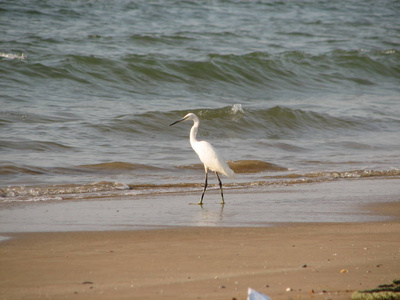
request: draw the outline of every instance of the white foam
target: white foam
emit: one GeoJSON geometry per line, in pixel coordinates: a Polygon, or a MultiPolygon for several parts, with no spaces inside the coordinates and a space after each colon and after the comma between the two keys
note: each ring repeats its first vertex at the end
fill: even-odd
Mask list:
{"type": "Polygon", "coordinates": [[[0,242],[1,242],[11,239],[11,237],[5,236],[0,236],[0,242]]]}
{"type": "Polygon", "coordinates": [[[20,54],[6,53],[0,52],[0,57],[11,59],[15,59],[24,60],[28,57],[26,55],[22,53],[20,54]]]}
{"type": "Polygon", "coordinates": [[[239,112],[241,113],[245,113],[244,112],[242,108],[242,105],[240,104],[234,104],[232,107],[232,112],[235,114],[239,112]]]}

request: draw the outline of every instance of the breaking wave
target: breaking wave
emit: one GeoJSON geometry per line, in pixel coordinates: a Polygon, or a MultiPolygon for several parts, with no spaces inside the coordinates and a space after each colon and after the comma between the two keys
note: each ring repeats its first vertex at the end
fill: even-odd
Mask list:
{"type": "MultiPolygon", "coordinates": [[[[76,200],[96,198],[107,198],[148,194],[172,192],[190,192],[202,189],[202,183],[176,183],[154,184],[137,184],[133,183],[129,184],[104,181],[85,184],[69,184],[45,186],[11,186],[0,188],[0,202],[52,201],[69,200],[76,200]]],[[[264,176],[264,180],[259,180],[247,182],[232,182],[224,184],[224,187],[229,189],[292,185],[323,182],[335,180],[354,180],[366,178],[396,178],[400,179],[400,170],[398,169],[384,171],[368,170],[356,170],[344,172],[323,172],[317,173],[274,175],[264,176]]],[[[218,188],[217,184],[210,184],[210,188],[218,188]]],[[[250,163],[250,165],[258,165],[258,163],[250,163]]],[[[240,166],[241,162],[239,162],[236,167],[240,166]]]]}
{"type": "Polygon", "coordinates": [[[6,53],[0,52],[0,58],[4,58],[14,60],[14,59],[21,60],[26,60],[27,58],[26,54],[22,53],[14,54],[16,53],[6,53]]]}

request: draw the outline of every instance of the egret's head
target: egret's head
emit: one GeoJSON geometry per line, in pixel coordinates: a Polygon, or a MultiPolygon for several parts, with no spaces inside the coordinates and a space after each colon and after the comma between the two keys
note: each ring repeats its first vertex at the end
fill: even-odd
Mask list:
{"type": "Polygon", "coordinates": [[[193,113],[189,113],[186,115],[181,119],[170,124],[171,127],[173,125],[180,122],[189,120],[198,121],[198,117],[193,113]]]}

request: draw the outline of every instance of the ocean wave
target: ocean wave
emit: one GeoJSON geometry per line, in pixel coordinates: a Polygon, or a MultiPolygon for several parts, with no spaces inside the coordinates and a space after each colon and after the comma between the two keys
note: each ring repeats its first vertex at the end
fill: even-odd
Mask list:
{"type": "Polygon", "coordinates": [[[188,142],[190,122],[174,127],[167,126],[189,112],[197,113],[201,122],[198,138],[208,140],[228,158],[239,164],[237,171],[244,178],[255,181],[264,176],[299,171],[366,168],[386,169],[399,166],[398,150],[400,125],[398,102],[400,70],[399,42],[393,3],[343,3],[299,1],[173,1],[124,1],[118,2],[96,1],[9,1],[1,7],[4,38],[0,44],[0,83],[2,110],[0,114],[0,157],[0,184],[37,184],[84,183],[103,180],[136,183],[165,183],[197,180],[202,174],[200,165],[188,142]],[[287,170],[273,170],[270,161],[287,170]],[[340,13],[341,18],[331,14],[333,9],[340,13]],[[287,18],[293,10],[300,13],[287,18]]]}
{"type": "MultiPolygon", "coordinates": [[[[35,124],[57,124],[65,130],[76,130],[79,124],[79,132],[83,128],[92,135],[97,136],[112,135],[120,138],[139,141],[143,141],[156,138],[160,141],[168,140],[177,135],[187,134],[187,131],[177,130],[165,130],[171,122],[181,118],[189,112],[193,112],[199,116],[201,123],[200,134],[205,137],[212,135],[213,137],[224,140],[233,138],[238,139],[288,137],[302,135],[329,134],[335,132],[377,132],[391,128],[399,128],[400,122],[397,118],[386,114],[375,115],[373,120],[368,116],[335,115],[311,110],[295,108],[280,105],[259,109],[243,106],[239,104],[217,108],[194,108],[189,110],[163,111],[149,111],[145,113],[119,115],[108,119],[96,120],[76,123],[74,118],[69,122],[66,118],[27,115],[13,117],[0,117],[0,127],[2,122],[25,122],[35,124]]],[[[38,141],[32,140],[25,143],[30,143],[29,147],[40,150],[74,150],[60,142],[38,141]]],[[[24,147],[24,141],[3,141],[2,148],[12,150],[24,147]]]]}
{"type": "MultiPolygon", "coordinates": [[[[170,192],[189,192],[196,191],[202,188],[202,183],[182,183],[148,184],[139,184],[135,183],[127,184],[116,182],[103,181],[80,185],[78,184],[43,186],[9,186],[0,188],[0,197],[2,202],[27,201],[49,201],[72,200],[96,198],[104,198],[129,196],[170,192]]],[[[297,174],[293,173],[284,175],[277,175],[265,176],[263,180],[258,180],[241,182],[237,181],[233,182],[225,183],[224,187],[229,189],[292,185],[301,184],[325,182],[335,180],[354,180],[366,178],[400,178],[400,169],[392,169],[390,170],[352,170],[344,172],[321,172],[302,174],[297,174]]],[[[218,184],[210,184],[210,189],[218,189],[218,184]]]]}
{"type": "Polygon", "coordinates": [[[5,151],[8,150],[18,150],[39,151],[43,152],[48,151],[60,151],[58,152],[71,150],[74,148],[59,143],[47,141],[29,141],[25,140],[19,141],[1,140],[0,149],[5,151]]]}
{"type": "Polygon", "coordinates": [[[198,60],[170,59],[171,57],[150,55],[131,55],[126,60],[133,80],[140,78],[140,82],[152,81],[176,83],[185,83],[190,85],[201,86],[208,85],[213,86],[217,83],[229,89],[240,90],[255,89],[291,89],[297,91],[312,88],[320,89],[326,87],[330,89],[346,83],[348,85],[365,85],[384,84],[388,80],[397,80],[400,74],[396,61],[400,58],[399,51],[390,49],[379,51],[348,51],[336,50],[321,54],[313,54],[297,51],[288,51],[278,54],[271,54],[263,52],[255,52],[238,55],[232,55],[211,54],[206,58],[198,60]]]}
{"type": "MultiPolygon", "coordinates": [[[[275,171],[288,171],[288,169],[274,164],[262,161],[256,160],[239,160],[237,161],[228,161],[228,164],[233,171],[238,174],[242,173],[253,173],[253,174],[257,173],[275,171]]],[[[178,166],[178,169],[204,170],[203,164],[191,164],[193,165],[178,166]]]]}
{"type": "Polygon", "coordinates": [[[27,55],[23,53],[17,53],[19,54],[13,53],[8,53],[0,52],[0,58],[4,58],[14,60],[14,59],[21,60],[25,60],[27,59],[27,55]]]}
{"type": "Polygon", "coordinates": [[[284,175],[266,176],[264,178],[290,179],[294,179],[303,178],[319,180],[324,181],[327,179],[352,179],[365,178],[378,177],[376,178],[383,177],[400,177],[400,169],[382,170],[372,170],[368,169],[366,170],[351,170],[342,172],[342,171],[317,172],[308,173],[304,174],[297,174],[293,173],[284,175]]]}
{"type": "Polygon", "coordinates": [[[76,168],[84,171],[99,172],[108,173],[123,172],[121,173],[136,171],[154,171],[162,169],[154,166],[142,164],[136,164],[121,162],[110,162],[108,163],[103,163],[88,165],[81,165],[76,168]]]}
{"type": "MultiPolygon", "coordinates": [[[[201,164],[181,165],[170,167],[160,167],[151,165],[122,162],[113,162],[74,166],[68,167],[43,167],[20,165],[14,163],[0,162],[0,175],[8,176],[13,175],[68,175],[89,174],[108,175],[112,174],[141,173],[145,172],[153,174],[169,172],[173,169],[182,170],[203,170],[203,166],[201,164]]],[[[262,161],[254,160],[241,160],[237,161],[228,161],[228,163],[233,170],[237,173],[256,173],[272,171],[286,171],[286,168],[273,164],[262,161]]]]}
{"type": "Polygon", "coordinates": [[[21,166],[11,163],[4,162],[0,163],[0,175],[4,176],[19,175],[23,174],[26,175],[38,175],[46,173],[46,172],[43,168],[34,166],[21,166]]]}
{"type": "Polygon", "coordinates": [[[262,161],[256,160],[242,160],[238,161],[228,161],[228,163],[232,170],[236,173],[257,173],[271,171],[288,171],[288,169],[284,167],[278,166],[278,165],[262,161]]]}
{"type": "MultiPolygon", "coordinates": [[[[82,123],[82,125],[105,132],[113,132],[124,131],[141,134],[151,132],[161,132],[165,133],[165,125],[176,119],[180,118],[188,112],[196,113],[203,120],[208,120],[202,124],[202,128],[207,129],[208,124],[214,127],[216,122],[221,123],[220,129],[228,128],[237,132],[254,132],[258,129],[268,130],[268,128],[277,127],[284,129],[297,130],[306,130],[312,127],[328,129],[341,128],[349,129],[353,128],[372,129],[383,121],[378,119],[374,120],[367,118],[338,117],[332,116],[326,113],[316,112],[309,110],[292,108],[282,105],[259,109],[243,107],[240,103],[235,105],[216,108],[195,108],[188,110],[166,111],[150,111],[143,113],[114,116],[110,119],[105,119],[101,122],[88,122],[82,123]]],[[[59,123],[68,128],[69,123],[74,126],[77,120],[76,116],[63,117],[48,115],[37,115],[32,113],[10,112],[0,113],[0,124],[20,123],[41,124],[54,124],[59,123]]],[[[385,116],[380,116],[391,120],[390,116],[385,116]]],[[[396,119],[391,118],[394,123],[396,119]]]]}
{"type": "Polygon", "coordinates": [[[157,170],[161,170],[161,168],[149,165],[141,164],[137,164],[121,162],[114,162],[102,163],[87,165],[82,165],[67,167],[43,167],[23,165],[19,165],[14,163],[8,162],[0,162],[0,175],[68,175],[89,174],[87,173],[98,174],[122,174],[130,172],[145,171],[151,171],[156,172],[157,170]]]}
{"type": "Polygon", "coordinates": [[[281,105],[258,109],[243,107],[240,103],[235,105],[216,108],[198,108],[170,111],[151,111],[140,114],[132,114],[122,115],[105,122],[89,125],[103,133],[111,132],[124,135],[126,133],[139,139],[157,137],[158,141],[168,140],[177,133],[182,134],[182,130],[165,130],[167,125],[173,121],[181,118],[188,113],[192,112],[199,116],[201,124],[200,134],[205,137],[211,135],[219,139],[224,139],[236,138],[245,140],[249,138],[271,138],[296,136],[300,134],[309,135],[321,134],[325,135],[335,132],[374,132],[385,131],[389,128],[399,128],[400,120],[394,116],[386,114],[375,115],[373,119],[368,115],[364,117],[359,115],[334,115],[324,112],[290,107],[281,105]]]}
{"type": "MultiPolygon", "coordinates": [[[[368,117],[352,116],[336,116],[326,113],[309,110],[293,108],[284,106],[274,106],[269,108],[258,109],[248,108],[244,107],[238,115],[232,114],[231,107],[227,107],[214,109],[194,109],[190,111],[198,115],[202,123],[200,131],[203,136],[209,136],[211,133],[218,138],[238,138],[246,140],[248,138],[272,138],[297,136],[300,134],[308,135],[321,134],[325,135],[333,132],[346,131],[376,131],[383,130],[394,125],[397,128],[400,124],[397,119],[389,117],[383,116],[374,120],[368,117]],[[217,133],[214,128],[218,128],[217,133]]],[[[172,120],[177,119],[189,112],[189,110],[173,112],[174,117],[169,117],[170,113],[161,119],[168,119],[172,120]]]]}
{"type": "MultiPolygon", "coordinates": [[[[309,93],[311,88],[317,91],[328,90],[332,91],[338,87],[349,86],[378,85],[394,87],[400,75],[400,70],[397,63],[400,58],[400,52],[394,49],[385,49],[378,51],[356,50],[352,51],[336,50],[320,54],[313,54],[300,51],[286,51],[276,54],[272,54],[265,52],[253,52],[242,54],[210,54],[200,57],[185,57],[177,58],[170,55],[149,53],[145,54],[129,54],[121,56],[82,55],[71,54],[54,59],[37,61],[31,59],[28,64],[18,67],[18,78],[23,74],[28,77],[25,81],[29,82],[34,78],[53,78],[73,80],[79,84],[89,84],[102,89],[114,88],[132,93],[146,94],[166,92],[171,93],[172,86],[183,89],[195,89],[199,91],[224,91],[231,94],[240,93],[248,94],[249,88],[256,94],[262,91],[277,91],[282,90],[301,91],[309,93]]],[[[6,57],[12,59],[26,59],[26,55],[19,55],[0,53],[0,57],[6,57]]],[[[165,38],[151,37],[144,36],[139,39],[150,40],[159,39],[163,43],[165,38]]]]}
{"type": "MultiPolygon", "coordinates": [[[[61,152],[65,154],[85,151],[88,146],[83,142],[72,146],[71,139],[81,140],[82,136],[89,134],[94,144],[89,146],[100,151],[106,147],[112,149],[116,143],[122,148],[116,152],[123,152],[128,155],[127,151],[136,145],[142,149],[146,149],[151,141],[157,140],[159,150],[165,146],[167,153],[174,150],[168,142],[172,140],[186,142],[190,123],[186,127],[168,128],[169,123],[181,118],[189,112],[193,112],[199,116],[201,124],[199,138],[210,138],[228,146],[229,140],[233,140],[233,144],[250,140],[259,139],[258,145],[266,144],[268,139],[275,141],[273,147],[280,147],[286,151],[300,151],[308,149],[306,145],[295,146],[283,141],[277,143],[277,139],[324,136],[335,134],[348,136],[354,134],[364,134],[394,131],[400,128],[400,120],[394,115],[382,113],[374,115],[373,119],[368,115],[335,115],[310,109],[290,107],[281,105],[264,108],[245,107],[241,103],[217,108],[196,108],[188,110],[158,111],[150,111],[143,113],[131,113],[103,118],[99,121],[95,118],[79,121],[75,115],[68,117],[53,116],[18,113],[0,114],[0,126],[3,130],[14,124],[27,123],[32,131],[43,130],[44,126],[50,130],[46,140],[41,140],[39,135],[31,135],[18,138],[11,135],[6,139],[1,140],[0,151],[11,154],[14,150],[21,154],[27,151],[40,152],[57,155],[61,152]],[[60,132],[67,133],[69,138],[60,137],[60,132]]],[[[97,167],[91,166],[63,166],[62,170],[56,167],[47,169],[36,169],[35,172],[46,174],[56,174],[70,170],[74,175],[78,172],[95,172],[116,170],[122,172],[129,170],[152,168],[149,161],[144,164],[122,165],[128,162],[128,156],[123,157],[124,162],[119,164],[110,157],[109,165],[101,164],[97,167]]],[[[372,145],[363,141],[353,141],[341,140],[331,146],[357,150],[376,147],[380,145],[372,145]]],[[[8,165],[7,172],[24,173],[23,168],[10,155],[3,159],[12,161],[17,167],[16,171],[8,165]]],[[[27,173],[32,172],[29,166],[27,173]]],[[[85,161],[78,162],[84,165],[85,161]]]]}
{"type": "MultiPolygon", "coordinates": [[[[71,3],[67,1],[45,1],[41,3],[18,3],[8,0],[3,6],[4,24],[13,24],[12,33],[4,42],[7,48],[0,53],[0,74],[12,74],[9,79],[41,87],[36,78],[66,80],[83,85],[73,86],[74,90],[106,91],[110,90],[141,95],[154,95],[167,98],[173,95],[192,95],[193,90],[202,95],[250,97],[274,96],[283,91],[300,92],[308,95],[313,91],[334,91],[345,86],[364,88],[379,85],[397,88],[399,73],[398,63],[399,59],[397,29],[392,4],[384,3],[373,16],[366,9],[367,5],[345,5],[337,9],[343,13],[343,18],[331,18],[332,5],[326,1],[317,4],[278,1],[268,2],[224,1],[191,3],[187,1],[174,1],[172,6],[162,2],[141,1],[114,3],[71,3]],[[288,22],[287,16],[288,11],[301,11],[288,22]],[[16,60],[26,60],[22,67],[16,60]],[[358,34],[367,30],[369,35],[358,34]],[[17,49],[30,49],[28,53],[17,49]],[[248,22],[253,19],[258,22],[248,22]]],[[[48,87],[48,80],[43,80],[42,85],[48,87]]]]}
{"type": "Polygon", "coordinates": [[[39,186],[13,186],[5,187],[0,190],[1,197],[7,198],[10,197],[24,197],[26,198],[35,197],[54,196],[58,196],[70,194],[86,194],[98,192],[102,192],[118,190],[125,190],[129,189],[129,186],[122,183],[114,182],[95,182],[95,183],[79,185],[75,184],[67,185],[39,186]]]}

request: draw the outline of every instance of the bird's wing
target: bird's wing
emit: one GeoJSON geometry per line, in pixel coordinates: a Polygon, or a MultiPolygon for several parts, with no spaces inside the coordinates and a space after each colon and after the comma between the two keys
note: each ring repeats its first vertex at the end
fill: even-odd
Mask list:
{"type": "Polygon", "coordinates": [[[231,170],[226,161],[223,157],[211,144],[206,141],[199,141],[194,145],[192,146],[194,150],[198,155],[200,159],[205,166],[212,171],[217,172],[224,175],[228,177],[234,177],[234,172],[231,170]]]}

